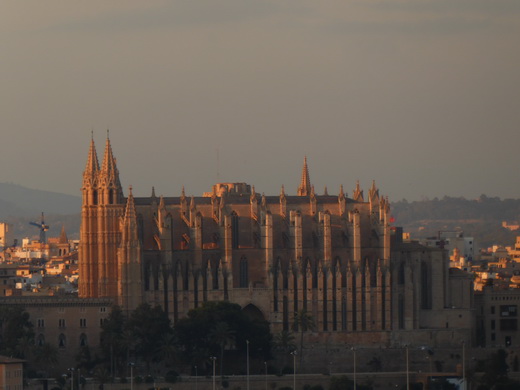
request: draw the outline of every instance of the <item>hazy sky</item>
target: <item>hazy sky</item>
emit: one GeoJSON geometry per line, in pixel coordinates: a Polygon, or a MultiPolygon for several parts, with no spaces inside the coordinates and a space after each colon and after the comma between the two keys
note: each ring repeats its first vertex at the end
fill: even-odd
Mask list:
{"type": "Polygon", "coordinates": [[[308,156],[311,180],[319,194],[325,186],[335,195],[342,183],[350,196],[357,180],[366,191],[375,179],[381,193],[395,200],[449,195],[473,198],[481,195],[520,198],[520,0],[361,0],[315,1],[300,0],[70,1],[3,1],[0,5],[0,180],[30,187],[79,195],[92,129],[101,159],[108,127],[124,190],[131,184],[137,196],[149,195],[154,185],[158,195],[178,196],[183,184],[188,195],[200,195],[218,181],[244,181],[255,185],[257,193],[278,194],[283,183],[288,194],[295,194],[299,182],[304,155],[308,156]]]}

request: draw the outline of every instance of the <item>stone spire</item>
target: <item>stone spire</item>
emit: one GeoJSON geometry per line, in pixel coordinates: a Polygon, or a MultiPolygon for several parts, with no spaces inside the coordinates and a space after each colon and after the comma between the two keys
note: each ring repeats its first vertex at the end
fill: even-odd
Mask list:
{"type": "Polygon", "coordinates": [[[126,205],[125,213],[123,218],[122,235],[122,243],[134,243],[138,242],[137,225],[137,221],[135,205],[134,198],[132,192],[132,187],[130,187],[126,205]]]}
{"type": "Polygon", "coordinates": [[[116,159],[114,158],[107,129],[107,136],[103,160],[101,168],[99,172],[99,184],[101,192],[101,200],[102,204],[118,204],[122,199],[122,190],[119,178],[119,173],[116,164],[116,159]]]}
{"type": "Polygon", "coordinates": [[[97,154],[93,137],[92,136],[91,140],[89,152],[87,162],[84,173],[84,182],[88,182],[88,183],[92,184],[99,170],[99,164],[97,154]]]}
{"type": "Polygon", "coordinates": [[[307,157],[305,156],[304,160],[304,164],[302,170],[301,182],[297,192],[298,196],[309,196],[311,192],[311,187],[309,174],[307,162],[307,157]]]}
{"type": "Polygon", "coordinates": [[[101,171],[102,173],[111,177],[118,176],[118,173],[116,165],[116,159],[114,158],[107,130],[107,136],[104,154],[101,171]]]}

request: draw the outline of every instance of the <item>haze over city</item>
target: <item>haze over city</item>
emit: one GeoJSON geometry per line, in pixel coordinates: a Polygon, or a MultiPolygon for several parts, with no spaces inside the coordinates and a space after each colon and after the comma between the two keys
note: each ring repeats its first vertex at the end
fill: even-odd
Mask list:
{"type": "Polygon", "coordinates": [[[5,2],[0,13],[1,60],[0,119],[2,142],[0,181],[17,183],[28,187],[78,195],[92,131],[101,154],[108,127],[124,190],[132,185],[137,196],[149,195],[154,185],[158,195],[178,196],[184,184],[187,195],[200,195],[218,181],[242,181],[255,185],[257,192],[278,194],[282,183],[290,194],[297,192],[304,155],[308,158],[312,183],[320,194],[326,185],[330,193],[337,193],[341,183],[350,196],[357,180],[367,190],[373,179],[390,200],[451,196],[477,197],[482,195],[519,198],[520,179],[517,173],[520,113],[520,45],[520,3],[514,0],[408,1],[198,1],[194,2],[168,1],[83,2],[35,1],[5,2]]]}

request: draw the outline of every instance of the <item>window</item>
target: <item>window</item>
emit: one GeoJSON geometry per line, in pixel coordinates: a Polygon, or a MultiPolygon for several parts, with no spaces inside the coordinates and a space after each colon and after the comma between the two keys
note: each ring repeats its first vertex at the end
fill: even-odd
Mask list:
{"type": "Polygon", "coordinates": [[[405,266],[404,262],[402,263],[401,263],[399,267],[398,278],[398,284],[402,285],[403,284],[405,283],[405,266]]]}
{"type": "Polygon", "coordinates": [[[400,329],[404,329],[405,326],[404,321],[404,297],[401,295],[399,295],[398,302],[398,328],[400,329]]]}
{"type": "Polygon", "coordinates": [[[101,307],[100,310],[101,314],[102,313],[106,312],[106,307],[101,307]]]}
{"type": "Polygon", "coordinates": [[[66,323],[65,319],[59,319],[59,327],[62,328],[66,327],[66,323]]]}
{"type": "Polygon", "coordinates": [[[242,288],[247,288],[249,283],[248,278],[248,265],[247,258],[243,256],[240,260],[239,267],[239,287],[242,288]]]}
{"type": "Polygon", "coordinates": [[[83,332],[80,336],[80,346],[83,347],[88,345],[87,341],[87,337],[83,332]]]}
{"type": "Polygon", "coordinates": [[[65,348],[66,342],[66,338],[64,334],[63,333],[59,335],[59,337],[58,344],[59,348],[65,348]]]}
{"type": "Polygon", "coordinates": [[[495,306],[491,306],[490,308],[490,312],[491,314],[495,314],[495,306]]]}
{"type": "Polygon", "coordinates": [[[428,266],[424,261],[421,265],[421,309],[431,309],[431,289],[429,273],[428,266]]]}
{"type": "Polygon", "coordinates": [[[495,320],[491,320],[491,322],[490,326],[491,330],[495,330],[495,320]]]}
{"type": "Polygon", "coordinates": [[[503,317],[516,317],[517,315],[517,306],[515,305],[501,305],[500,308],[500,316],[503,317]]]}
{"type": "Polygon", "coordinates": [[[231,215],[231,227],[232,233],[231,231],[232,241],[232,248],[234,249],[238,249],[239,247],[239,218],[235,211],[231,215]]]}
{"type": "Polygon", "coordinates": [[[40,328],[44,328],[45,325],[44,320],[45,319],[37,319],[37,327],[40,328]]]}
{"type": "Polygon", "coordinates": [[[86,327],[87,321],[85,318],[80,318],[80,327],[86,327]]]}

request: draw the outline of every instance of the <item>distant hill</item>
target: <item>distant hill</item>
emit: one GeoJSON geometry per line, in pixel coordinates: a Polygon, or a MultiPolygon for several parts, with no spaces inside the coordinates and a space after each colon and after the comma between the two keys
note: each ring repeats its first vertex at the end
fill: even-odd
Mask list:
{"type": "Polygon", "coordinates": [[[516,236],[520,236],[520,230],[512,231],[502,227],[502,221],[520,221],[520,199],[501,199],[497,197],[490,198],[482,194],[478,199],[470,200],[463,198],[450,197],[446,196],[441,199],[426,200],[409,202],[405,200],[391,203],[391,213],[395,221],[394,225],[403,227],[405,232],[410,232],[414,238],[421,238],[437,236],[441,231],[463,230],[466,236],[473,236],[478,247],[483,248],[496,244],[506,246],[510,246],[514,244],[516,236]]]}
{"type": "Polygon", "coordinates": [[[70,239],[71,238],[79,238],[79,232],[81,205],[81,197],[52,192],[26,188],[22,186],[10,183],[0,183],[0,221],[9,223],[13,225],[14,238],[20,239],[27,236],[33,238],[38,238],[39,234],[38,228],[28,224],[32,221],[39,222],[41,217],[43,211],[45,215],[45,222],[50,226],[50,230],[47,234],[48,237],[59,236],[63,224],[70,239]]]}
{"type": "Polygon", "coordinates": [[[37,215],[43,211],[47,214],[71,214],[80,212],[81,208],[81,197],[52,192],[26,188],[22,186],[10,183],[0,183],[0,218],[4,218],[10,216],[30,216],[37,215]]]}

